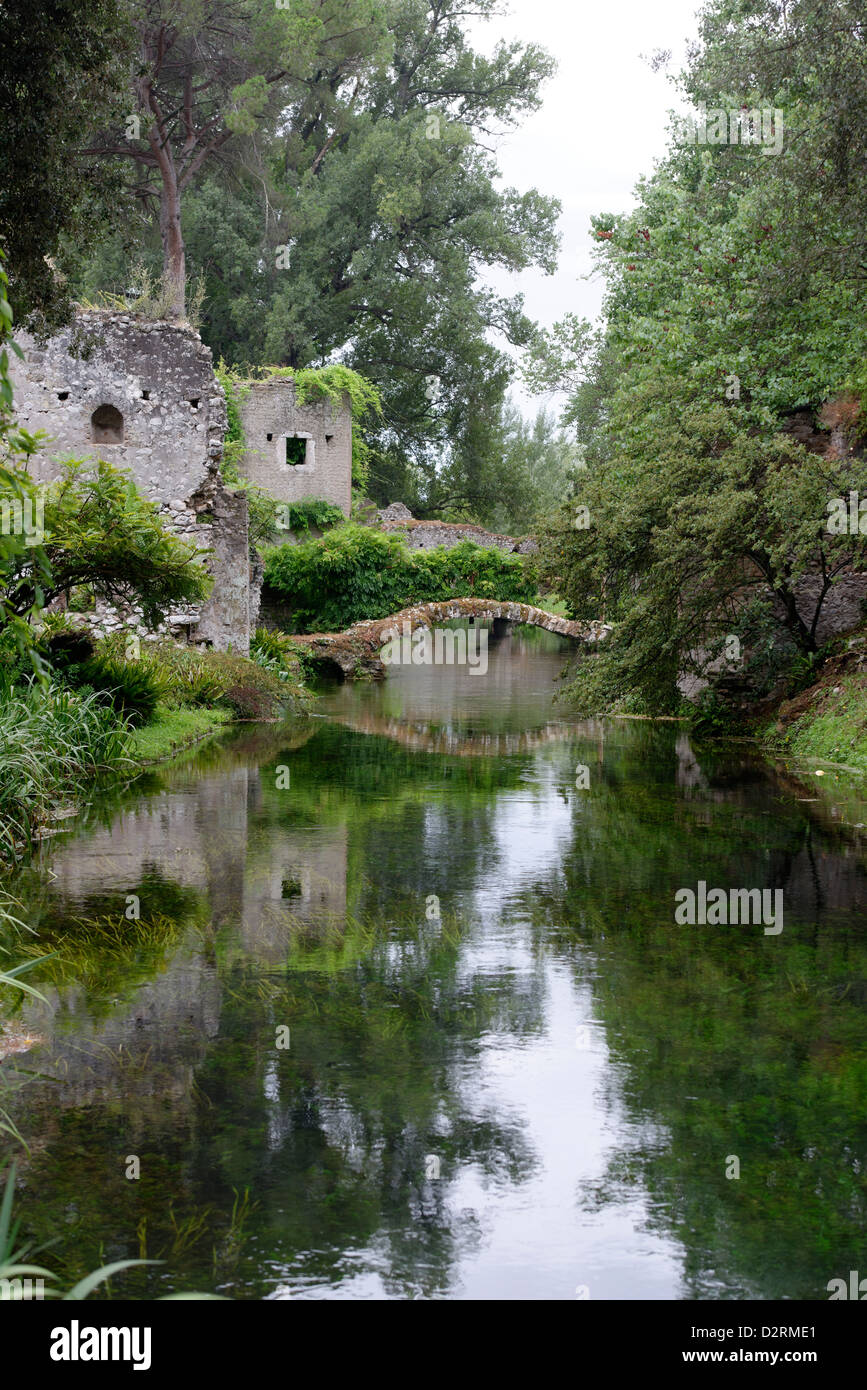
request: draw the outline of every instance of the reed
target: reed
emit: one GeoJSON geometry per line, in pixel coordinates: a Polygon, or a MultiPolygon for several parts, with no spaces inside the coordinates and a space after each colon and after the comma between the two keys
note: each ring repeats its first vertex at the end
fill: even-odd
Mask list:
{"type": "Polygon", "coordinates": [[[99,774],[120,771],[126,760],[130,734],[129,725],[92,692],[73,692],[54,682],[43,686],[35,681],[16,686],[0,674],[0,862],[11,863],[30,852],[35,841],[50,822],[56,803],[74,801],[99,774]]]}

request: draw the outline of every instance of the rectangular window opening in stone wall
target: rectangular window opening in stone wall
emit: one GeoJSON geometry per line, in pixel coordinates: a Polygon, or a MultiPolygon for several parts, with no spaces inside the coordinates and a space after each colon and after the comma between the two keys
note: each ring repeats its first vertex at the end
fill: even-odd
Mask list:
{"type": "Polygon", "coordinates": [[[288,466],[294,468],[313,465],[315,461],[315,442],[311,437],[302,435],[286,435],[285,440],[285,461],[288,466]]]}

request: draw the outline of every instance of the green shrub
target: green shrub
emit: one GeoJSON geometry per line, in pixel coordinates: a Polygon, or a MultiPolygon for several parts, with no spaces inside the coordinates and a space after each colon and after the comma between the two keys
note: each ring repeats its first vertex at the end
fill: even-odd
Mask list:
{"type": "Polygon", "coordinates": [[[318,671],[306,647],[295,643],[284,633],[260,627],[251,641],[251,658],[266,669],[274,671],[280,679],[294,681],[299,688],[297,693],[301,694],[306,681],[317,677],[318,671]]]}
{"type": "Polygon", "coordinates": [[[189,661],[177,661],[169,666],[170,676],[167,691],[167,703],[177,707],[210,707],[219,702],[224,686],[217,672],[212,669],[206,660],[192,656],[189,661]]]}
{"type": "Polygon", "coordinates": [[[43,687],[34,681],[16,687],[0,677],[0,859],[11,860],[30,845],[37,826],[48,818],[53,801],[72,797],[102,771],[117,771],[122,767],[128,743],[128,725],[97,694],[75,693],[54,682],[43,687]]]}
{"type": "Polygon", "coordinates": [[[0,672],[10,680],[23,679],[28,673],[32,672],[32,665],[28,655],[22,651],[15,628],[10,624],[0,627],[0,672]]]}
{"type": "MultiPolygon", "coordinates": [[[[281,707],[282,691],[275,691],[264,682],[248,676],[225,689],[220,701],[227,705],[238,719],[255,721],[273,718],[279,713],[281,707]]],[[[260,669],[263,675],[267,675],[280,682],[274,673],[260,669]]]]}
{"type": "Polygon", "coordinates": [[[281,505],[281,522],[283,528],[299,534],[309,534],[313,528],[323,532],[337,525],[343,524],[346,519],[340,508],[324,499],[311,496],[302,498],[298,502],[281,505]]]}
{"type": "Polygon", "coordinates": [[[256,631],[251,643],[250,654],[252,660],[267,670],[271,671],[284,681],[290,680],[300,683],[305,673],[303,659],[306,653],[290,641],[284,634],[260,627],[256,631]]]}
{"type": "Polygon", "coordinates": [[[95,655],[95,639],[88,630],[70,623],[64,614],[53,614],[46,618],[38,635],[37,642],[40,651],[52,670],[62,675],[70,668],[90,660],[95,655]]]}
{"type": "Polygon", "coordinates": [[[241,719],[267,719],[275,717],[285,708],[287,697],[285,682],[273,671],[265,669],[254,660],[232,653],[209,650],[197,651],[164,642],[142,648],[142,661],[153,665],[163,672],[167,687],[166,703],[178,706],[225,706],[241,719]]]}
{"type": "MultiPolygon", "coordinates": [[[[128,635],[118,632],[94,642],[92,636],[67,624],[62,615],[46,624],[40,636],[40,648],[60,682],[74,691],[91,692],[125,716],[130,725],[141,726],[152,722],[159,703],[171,709],[224,706],[243,719],[272,718],[298,695],[302,674],[298,655],[284,638],[259,631],[249,659],[236,654],[191,648],[166,640],[142,642],[138,656],[127,657],[128,635]],[[291,681],[294,687],[290,693],[286,687],[291,681]]],[[[3,671],[2,648],[0,644],[0,675],[3,671]]]]}
{"type": "Polygon", "coordinates": [[[438,601],[471,596],[530,602],[536,597],[535,568],[521,557],[463,542],[452,549],[410,552],[401,538],[350,523],[317,540],[274,548],[266,553],[265,578],[267,583],[293,606],[297,631],[341,630],[363,619],[381,618],[416,603],[438,601]]]}
{"type": "Polygon", "coordinates": [[[69,666],[64,677],[74,688],[89,688],[105,699],[120,713],[126,716],[133,725],[146,724],[153,718],[158,702],[167,693],[168,683],[155,667],[139,660],[127,660],[122,656],[107,655],[99,652],[79,665],[69,666]]]}
{"type": "Polygon", "coordinates": [[[60,476],[45,486],[43,497],[45,537],[43,548],[47,569],[40,573],[31,554],[14,555],[4,581],[6,606],[25,618],[38,597],[38,607],[44,608],[62,596],[85,589],[116,604],[119,599],[136,600],[149,626],[155,627],[176,603],[198,602],[209,594],[214,582],[200,561],[206,552],[180,539],[165,527],[156,504],[139,494],[130,473],[101,460],[64,460],[60,476]]]}
{"type": "Polygon", "coordinates": [[[212,706],[218,702],[226,685],[215,668],[213,657],[220,655],[181,646],[167,640],[159,642],[143,644],[139,660],[158,675],[163,684],[163,700],[172,708],[212,706]]]}
{"type": "Polygon", "coordinates": [[[67,606],[70,612],[84,613],[93,611],[96,603],[95,594],[91,586],[84,585],[73,586],[70,591],[67,606]]]}

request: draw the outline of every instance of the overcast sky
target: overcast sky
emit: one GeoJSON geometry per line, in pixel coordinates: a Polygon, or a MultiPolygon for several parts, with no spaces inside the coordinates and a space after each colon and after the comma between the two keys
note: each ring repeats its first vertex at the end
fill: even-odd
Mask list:
{"type": "Polygon", "coordinates": [[[539,43],[557,58],[558,72],[544,87],[542,110],[498,142],[497,155],[504,182],[523,190],[533,186],[558,198],[563,207],[560,229],[564,238],[559,269],[554,277],[532,270],[517,276],[495,271],[485,279],[501,292],[524,291],[527,314],[547,326],[568,310],[593,320],[600,312],[602,283],[580,279],[591,270],[589,220],[592,213],[625,211],[633,205],[632,191],[640,175],[652,172],[654,161],[665,152],[668,111],[680,105],[665,72],[654,73],[643,57],[663,48],[672,50],[671,73],[681,69],[687,41],[697,38],[697,0],[510,0],[508,17],[475,26],[473,36],[477,47],[489,52],[499,37],[539,43]]]}

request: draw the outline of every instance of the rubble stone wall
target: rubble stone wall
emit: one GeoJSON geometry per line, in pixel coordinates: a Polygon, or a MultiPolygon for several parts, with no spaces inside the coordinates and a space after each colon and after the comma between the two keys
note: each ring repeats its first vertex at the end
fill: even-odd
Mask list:
{"type": "MultiPolygon", "coordinates": [[[[44,342],[20,334],[23,361],[13,357],[11,369],[17,418],[24,429],[47,435],[43,450],[34,458],[31,471],[37,483],[57,478],[63,459],[102,459],[131,474],[140,492],[159,507],[165,524],[179,536],[214,552],[205,562],[216,580],[211,594],[203,604],[167,615],[166,631],[221,649],[249,652],[250,569],[247,545],[247,499],[224,486],[219,471],[227,420],[225,398],[214,373],[211,352],[188,325],[140,320],[133,315],[93,311],[80,313],[72,324],[44,342]]],[[[135,610],[120,613],[100,605],[94,620],[103,631],[137,623],[135,610]]]]}

